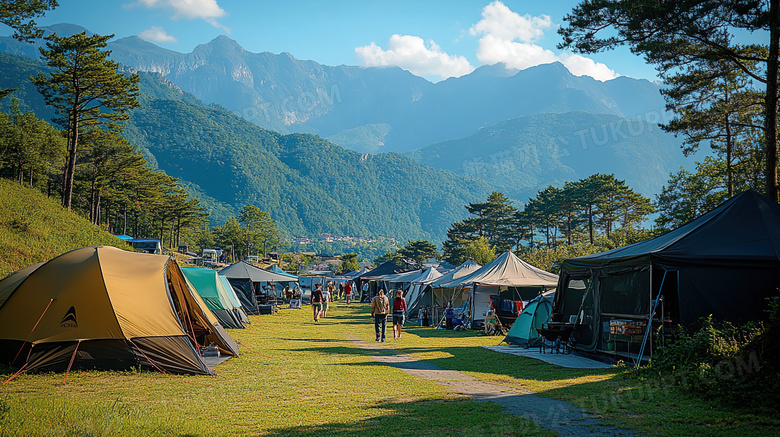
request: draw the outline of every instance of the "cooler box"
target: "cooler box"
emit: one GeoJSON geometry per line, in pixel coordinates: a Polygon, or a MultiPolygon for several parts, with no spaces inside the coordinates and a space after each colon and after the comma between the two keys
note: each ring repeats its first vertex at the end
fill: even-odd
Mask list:
{"type": "Polygon", "coordinates": [[[258,307],[260,316],[261,315],[270,315],[275,313],[276,311],[276,306],[274,305],[259,305],[258,307]]]}

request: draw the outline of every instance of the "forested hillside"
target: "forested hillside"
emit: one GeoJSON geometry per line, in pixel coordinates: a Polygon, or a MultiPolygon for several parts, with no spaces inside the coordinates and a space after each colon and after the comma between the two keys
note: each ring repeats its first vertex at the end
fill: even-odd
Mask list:
{"type": "MultiPolygon", "coordinates": [[[[149,164],[180,180],[211,211],[213,223],[220,224],[237,213],[246,205],[256,205],[271,215],[287,235],[313,235],[325,232],[341,235],[388,236],[403,240],[421,238],[442,241],[449,224],[465,216],[464,205],[484,197],[489,191],[486,184],[458,176],[449,171],[435,170],[401,154],[360,155],[312,135],[302,134],[283,135],[262,129],[218,106],[205,106],[158,75],[142,74],[140,107],[132,111],[124,136],[143,153],[149,164]]],[[[20,87],[14,94],[20,101],[20,108],[31,109],[48,119],[50,112],[33,86],[22,78],[31,76],[44,67],[40,63],[3,54],[0,58],[0,70],[15,72],[0,79],[0,87],[20,87]]]]}
{"type": "Polygon", "coordinates": [[[677,171],[684,162],[683,157],[671,134],[663,132],[655,123],[649,120],[627,118],[609,114],[597,114],[581,111],[563,113],[536,114],[512,119],[483,128],[473,135],[429,146],[413,152],[412,156],[435,168],[449,169],[457,173],[486,180],[496,189],[516,199],[524,200],[535,195],[540,188],[550,185],[560,186],[564,182],[586,177],[592,174],[603,172],[605,168],[639,192],[649,197],[659,192],[671,173],[677,171]]]}
{"type": "MultiPolygon", "coordinates": [[[[188,181],[212,212],[216,222],[224,221],[221,210],[233,215],[245,205],[254,204],[266,211],[290,234],[303,235],[327,232],[340,235],[391,236],[398,238],[426,238],[441,240],[448,225],[465,214],[463,207],[469,200],[483,197],[488,191],[486,184],[459,177],[448,171],[434,170],[402,154],[384,154],[365,156],[342,148],[316,136],[305,134],[283,135],[262,129],[219,107],[207,107],[182,101],[147,98],[140,108],[134,111],[125,135],[131,143],[142,149],[148,160],[172,176],[188,181]]],[[[146,76],[142,84],[157,82],[157,78],[146,76]]]]}

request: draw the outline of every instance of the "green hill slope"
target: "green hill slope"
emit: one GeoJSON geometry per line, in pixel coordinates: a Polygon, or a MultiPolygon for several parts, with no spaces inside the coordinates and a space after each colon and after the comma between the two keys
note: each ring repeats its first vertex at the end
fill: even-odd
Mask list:
{"type": "MultiPolygon", "coordinates": [[[[263,129],[217,105],[204,105],[160,76],[142,73],[140,107],[133,110],[124,135],[137,148],[142,151],[149,164],[180,180],[211,211],[212,224],[222,224],[246,205],[255,205],[270,214],[282,231],[289,235],[316,235],[322,233],[357,236],[383,236],[402,240],[426,239],[438,242],[444,239],[447,227],[467,214],[464,205],[484,199],[491,190],[487,184],[449,171],[430,168],[407,156],[395,153],[366,156],[343,148],[314,135],[302,134],[285,135],[263,129]]],[[[14,71],[12,75],[0,75],[0,88],[19,87],[13,95],[21,100],[21,107],[47,118],[50,112],[40,95],[26,78],[45,68],[41,63],[0,53],[0,71],[14,71]]]]}
{"type": "Polygon", "coordinates": [[[15,182],[0,178],[0,278],[25,267],[46,261],[68,251],[85,246],[108,245],[127,249],[131,248],[113,235],[94,226],[84,219],[62,208],[57,200],[48,198],[37,190],[24,187],[15,182]]]}
{"type": "MultiPolygon", "coordinates": [[[[187,181],[189,187],[211,211],[213,219],[217,224],[238,213],[244,205],[256,205],[270,214],[289,235],[305,235],[331,233],[336,235],[385,236],[403,240],[424,238],[436,241],[443,239],[447,226],[465,215],[464,205],[482,198],[490,191],[487,184],[459,176],[449,171],[430,168],[405,155],[394,153],[365,156],[343,148],[314,135],[302,134],[283,135],[263,129],[217,106],[205,106],[182,100],[146,96],[138,109],[134,110],[125,135],[131,143],[143,151],[148,161],[172,176],[187,181]]],[[[144,74],[142,89],[151,89],[143,84],[160,80],[144,74]]]]}
{"type": "Polygon", "coordinates": [[[654,122],[638,119],[631,119],[609,114],[597,114],[580,111],[563,113],[538,114],[511,119],[482,128],[473,135],[428,146],[410,154],[427,165],[486,180],[497,189],[516,199],[531,197],[542,187],[580,179],[596,173],[611,173],[645,196],[651,197],[660,191],[670,173],[676,171],[685,161],[672,135],[664,132],[654,122]]]}

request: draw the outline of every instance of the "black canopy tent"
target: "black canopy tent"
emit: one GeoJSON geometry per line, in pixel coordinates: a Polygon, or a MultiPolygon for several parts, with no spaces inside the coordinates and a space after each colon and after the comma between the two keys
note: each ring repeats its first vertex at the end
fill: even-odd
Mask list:
{"type": "Polygon", "coordinates": [[[553,320],[576,323],[574,337],[579,349],[590,351],[608,348],[610,325],[619,319],[632,319],[642,324],[652,320],[651,326],[654,330],[663,319],[673,324],[690,325],[707,316],[736,323],[763,318],[767,297],[777,295],[780,275],[780,205],[753,190],[749,190],[724,202],[716,208],[685,225],[659,237],[598,254],[563,261],[553,308],[553,320]]]}
{"type": "Polygon", "coordinates": [[[353,278],[353,280],[360,291],[361,295],[361,301],[367,301],[374,297],[378,292],[379,282],[378,284],[377,279],[385,275],[407,271],[401,266],[397,265],[391,261],[387,261],[373,269],[353,278]],[[362,287],[364,283],[368,283],[369,287],[367,293],[363,293],[362,287]]]}

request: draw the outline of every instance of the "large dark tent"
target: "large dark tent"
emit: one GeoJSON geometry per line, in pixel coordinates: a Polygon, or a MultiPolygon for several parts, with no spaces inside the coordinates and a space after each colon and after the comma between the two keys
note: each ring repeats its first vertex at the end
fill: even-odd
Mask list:
{"type": "Polygon", "coordinates": [[[383,276],[396,273],[404,272],[408,270],[390,261],[386,261],[373,269],[368,271],[353,279],[361,294],[361,300],[365,301],[373,297],[378,291],[378,285],[377,280],[383,276]],[[364,294],[362,290],[363,283],[368,283],[369,285],[368,293],[364,294]]]}
{"type": "MultiPolygon", "coordinates": [[[[654,311],[652,330],[661,327],[661,314],[666,326],[690,325],[709,315],[718,320],[741,322],[762,318],[767,305],[766,297],[777,295],[780,275],[780,205],[755,191],[749,190],[726,201],[711,211],[685,225],[662,236],[610,251],[564,261],[553,306],[553,320],[575,325],[574,336],[578,349],[638,352],[645,341],[646,325],[654,311]]],[[[645,351],[651,350],[653,335],[649,335],[645,351]]]]}

